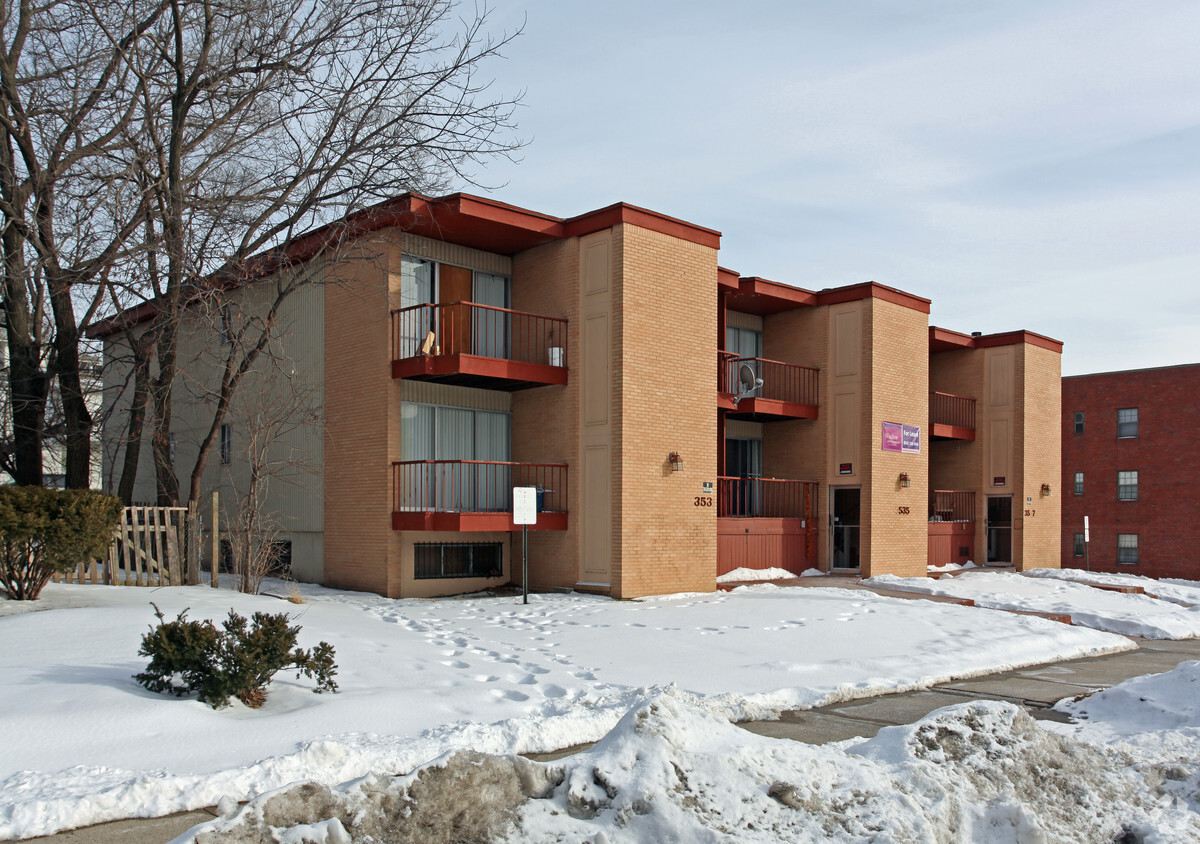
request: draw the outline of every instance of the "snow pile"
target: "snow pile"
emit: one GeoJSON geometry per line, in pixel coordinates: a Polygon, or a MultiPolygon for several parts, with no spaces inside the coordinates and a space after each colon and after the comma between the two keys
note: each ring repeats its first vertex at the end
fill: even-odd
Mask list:
{"type": "Polygon", "coordinates": [[[746,582],[754,582],[787,579],[791,579],[797,576],[785,569],[779,568],[753,569],[744,567],[735,569],[716,578],[718,583],[746,582]]]}
{"type": "Polygon", "coordinates": [[[979,701],[942,709],[909,726],[886,728],[874,739],[821,747],[746,733],[708,710],[703,700],[678,690],[652,697],[631,709],[598,745],[578,755],[541,766],[524,760],[454,754],[403,778],[370,777],[334,791],[309,784],[255,800],[234,818],[206,823],[176,840],[176,844],[262,844],[282,840],[334,844],[385,840],[424,841],[465,840],[632,842],[734,840],[745,843],[802,840],[922,842],[976,841],[1009,842],[1146,840],[1157,835],[1168,841],[1200,836],[1200,819],[1177,801],[1165,806],[1155,780],[1130,767],[1121,755],[1044,729],[1014,704],[979,701]],[[452,838],[446,828],[470,834],[452,838]]]}
{"type": "Polygon", "coordinates": [[[519,597],[460,600],[398,600],[304,585],[305,605],[203,587],[144,588],[49,584],[43,611],[8,614],[12,602],[0,602],[0,729],[6,740],[0,758],[0,839],[30,837],[119,818],[151,817],[214,804],[227,795],[241,801],[307,779],[333,786],[378,771],[405,772],[460,748],[495,754],[549,751],[602,738],[636,702],[671,683],[696,695],[727,720],[774,717],[781,710],[815,706],[1039,663],[1131,649],[1128,639],[1025,616],[881,597],[866,591],[749,585],[727,592],[627,602],[582,595],[534,595],[526,606],[519,597]],[[262,710],[250,710],[238,703],[217,712],[194,700],[150,694],[131,678],[147,664],[136,651],[152,620],[151,599],[170,617],[189,607],[189,618],[223,619],[230,610],[294,613],[303,648],[325,639],[336,648],[340,694],[313,695],[308,682],[278,674],[262,710]]]}
{"type": "Polygon", "coordinates": [[[1200,583],[1193,581],[1170,579],[1159,580],[1132,574],[1120,573],[1092,572],[1076,569],[1035,569],[1022,573],[1026,576],[1108,586],[1132,586],[1141,587],[1147,595],[1163,600],[1187,606],[1200,606],[1200,583]]]}
{"type": "Polygon", "coordinates": [[[1048,576],[1027,577],[1013,572],[967,572],[954,577],[935,580],[924,578],[903,578],[892,575],[878,575],[862,582],[866,585],[892,590],[970,599],[979,607],[1069,615],[1073,624],[1125,635],[1156,639],[1183,639],[1200,637],[1200,607],[1183,606],[1139,594],[1127,594],[1099,589],[1065,579],[1048,576]]]}

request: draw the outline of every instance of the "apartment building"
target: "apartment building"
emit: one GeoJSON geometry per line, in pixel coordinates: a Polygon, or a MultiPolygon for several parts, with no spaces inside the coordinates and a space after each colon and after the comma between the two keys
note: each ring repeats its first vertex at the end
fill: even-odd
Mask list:
{"type": "Polygon", "coordinates": [[[1194,482],[1195,462],[1182,447],[1200,426],[1200,363],[1065,377],[1062,383],[1062,486],[1064,491],[1061,566],[1109,572],[1123,572],[1155,577],[1200,578],[1200,496],[1194,482]]]}
{"type": "MultiPolygon", "coordinates": [[[[406,597],[468,592],[520,579],[520,532],[511,515],[512,486],[536,486],[540,515],[529,536],[529,581],[534,589],[573,588],[625,598],[657,593],[713,590],[718,574],[740,566],[921,576],[929,562],[986,562],[1023,568],[1058,565],[1059,392],[1061,343],[1028,331],[973,336],[928,326],[929,300],[871,282],[811,292],[720,267],[719,232],[624,203],[564,219],[461,193],[436,199],[409,193],[340,222],[356,232],[357,249],[324,253],[325,229],[296,243],[291,262],[320,262],[324,283],[291,305],[296,329],[278,342],[303,346],[304,374],[319,386],[323,414],[307,431],[308,453],[319,454],[320,476],[279,509],[295,542],[292,568],[300,579],[406,597]]],[[[120,336],[103,324],[94,329],[119,357],[120,336]]]]}

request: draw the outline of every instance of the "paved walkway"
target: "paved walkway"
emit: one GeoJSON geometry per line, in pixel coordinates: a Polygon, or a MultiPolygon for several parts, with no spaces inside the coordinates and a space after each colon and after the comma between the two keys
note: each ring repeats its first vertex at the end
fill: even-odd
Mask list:
{"type": "MultiPolygon", "coordinates": [[[[1140,647],[1136,651],[1034,666],[936,686],[929,689],[855,700],[810,710],[785,711],[778,720],[745,722],[739,726],[758,734],[816,744],[875,735],[882,727],[912,723],[937,708],[976,699],[1004,700],[1024,706],[1035,719],[1065,720],[1050,708],[1061,699],[1104,689],[1136,676],[1167,671],[1184,661],[1200,659],[1200,640],[1157,640],[1133,639],[1140,647]]],[[[164,844],[193,826],[216,816],[210,808],[156,819],[118,821],[29,840],[54,844],[164,844]]],[[[589,745],[584,745],[546,754],[529,754],[530,758],[545,762],[577,752],[589,745]]],[[[896,593],[897,597],[914,597],[904,593],[896,593]]]]}

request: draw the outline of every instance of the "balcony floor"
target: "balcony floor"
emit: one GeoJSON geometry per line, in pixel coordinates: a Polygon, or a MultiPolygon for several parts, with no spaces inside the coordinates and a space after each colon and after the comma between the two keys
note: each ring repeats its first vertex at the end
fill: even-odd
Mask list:
{"type": "Polygon", "coordinates": [[[392,377],[513,391],[545,385],[566,385],[568,376],[566,367],[463,354],[448,355],[430,355],[392,361],[392,377]]]}
{"type": "Polygon", "coordinates": [[[725,410],[727,418],[762,422],[767,421],[790,419],[818,419],[818,406],[754,397],[743,398],[735,408],[731,394],[718,393],[718,407],[725,410]]]}
{"type": "MultiPolygon", "coordinates": [[[[523,526],[514,524],[512,513],[475,513],[416,511],[392,511],[392,530],[467,532],[491,532],[520,531],[523,526]]],[[[555,512],[538,513],[538,524],[526,526],[532,531],[567,530],[567,513],[555,512]]]]}
{"type": "Polygon", "coordinates": [[[975,441],[975,430],[971,428],[956,426],[940,423],[932,423],[932,429],[931,434],[934,439],[952,439],[970,441],[975,441]]]}

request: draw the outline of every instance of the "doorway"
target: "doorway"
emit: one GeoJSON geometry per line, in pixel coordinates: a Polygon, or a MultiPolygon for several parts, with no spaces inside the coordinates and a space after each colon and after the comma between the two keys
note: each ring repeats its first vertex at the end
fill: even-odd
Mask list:
{"type": "Polygon", "coordinates": [[[830,526],[831,542],[830,569],[860,569],[861,487],[831,487],[830,526]]]}
{"type": "Polygon", "coordinates": [[[762,441],[757,439],[731,437],[726,439],[726,455],[725,468],[726,476],[730,479],[725,512],[720,515],[742,517],[760,516],[760,492],[762,469],[762,441]]]}
{"type": "Polygon", "coordinates": [[[987,564],[1010,564],[1012,560],[1012,495],[987,497],[987,564]]]}

